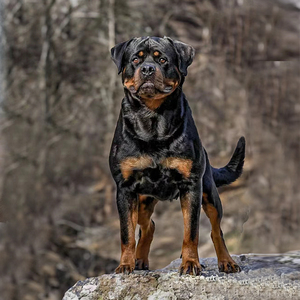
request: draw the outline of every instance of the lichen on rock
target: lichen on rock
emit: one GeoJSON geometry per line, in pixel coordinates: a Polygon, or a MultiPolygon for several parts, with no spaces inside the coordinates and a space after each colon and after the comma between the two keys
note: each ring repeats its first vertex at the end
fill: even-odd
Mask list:
{"type": "Polygon", "coordinates": [[[300,251],[295,251],[284,254],[272,255],[259,255],[251,254],[247,255],[233,256],[236,262],[241,266],[242,270],[240,273],[230,274],[219,273],[217,269],[217,262],[216,258],[211,258],[201,259],[200,261],[205,267],[200,276],[191,276],[189,275],[179,276],[177,270],[181,262],[180,258],[176,260],[163,269],[152,271],[137,271],[129,275],[115,274],[103,275],[99,277],[89,278],[83,281],[78,282],[66,292],[63,300],[132,300],[157,300],[172,300],[181,299],[202,300],[211,299],[215,300],[244,299],[290,299],[295,300],[300,299],[300,251]]]}

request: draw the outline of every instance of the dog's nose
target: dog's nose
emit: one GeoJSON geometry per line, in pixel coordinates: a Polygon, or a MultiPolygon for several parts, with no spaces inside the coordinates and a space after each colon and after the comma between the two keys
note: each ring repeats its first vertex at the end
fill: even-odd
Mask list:
{"type": "Polygon", "coordinates": [[[144,76],[148,76],[152,75],[155,71],[156,69],[154,65],[150,64],[145,64],[145,65],[141,67],[141,71],[144,76]]]}

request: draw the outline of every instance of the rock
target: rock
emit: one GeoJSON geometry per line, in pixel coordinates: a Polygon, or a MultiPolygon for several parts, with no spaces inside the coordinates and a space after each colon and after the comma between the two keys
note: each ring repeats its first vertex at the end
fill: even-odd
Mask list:
{"type": "Polygon", "coordinates": [[[177,270],[181,262],[179,258],[163,269],[152,271],[135,271],[134,274],[127,275],[115,274],[103,275],[99,277],[89,278],[83,281],[79,281],[71,288],[66,293],[63,300],[104,300],[108,299],[113,300],[117,299],[132,300],[169,300],[182,299],[200,300],[211,299],[216,300],[247,299],[291,299],[295,300],[300,299],[300,265],[298,262],[300,258],[300,251],[295,251],[284,254],[264,255],[247,254],[249,255],[232,256],[242,269],[241,273],[231,274],[219,273],[217,269],[217,258],[208,258],[199,260],[205,267],[202,272],[201,276],[191,276],[189,275],[179,276],[177,270]]]}

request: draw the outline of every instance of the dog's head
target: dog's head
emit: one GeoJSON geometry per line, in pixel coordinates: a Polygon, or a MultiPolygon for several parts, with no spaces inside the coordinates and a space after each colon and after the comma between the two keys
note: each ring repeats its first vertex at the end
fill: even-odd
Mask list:
{"type": "Polygon", "coordinates": [[[187,75],[187,68],[192,62],[194,55],[194,49],[188,45],[178,41],[174,41],[170,38],[166,37],[162,38],[154,37],[143,37],[141,38],[135,38],[117,45],[111,49],[112,60],[117,64],[119,75],[122,71],[122,81],[126,89],[134,96],[142,100],[149,107],[153,109],[157,108],[167,96],[174,92],[183,80],[183,77],[187,75]]]}

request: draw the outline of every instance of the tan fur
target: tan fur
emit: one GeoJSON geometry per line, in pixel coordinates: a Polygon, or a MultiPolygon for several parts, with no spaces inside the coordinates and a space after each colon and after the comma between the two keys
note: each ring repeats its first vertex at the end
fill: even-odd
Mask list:
{"type": "Polygon", "coordinates": [[[127,224],[128,232],[128,244],[124,245],[121,241],[121,255],[120,264],[116,270],[114,271],[117,273],[124,273],[125,271],[129,273],[133,272],[133,271],[135,267],[135,244],[136,246],[135,237],[135,231],[138,219],[138,205],[136,205],[129,211],[128,220],[128,226],[127,224]]]}
{"type": "Polygon", "coordinates": [[[180,267],[181,272],[186,273],[189,267],[192,273],[193,268],[197,268],[201,272],[201,266],[199,262],[198,251],[197,246],[198,248],[198,241],[199,237],[198,228],[197,229],[197,234],[194,240],[191,239],[190,234],[191,230],[190,229],[190,224],[192,208],[190,204],[191,203],[190,199],[191,195],[188,193],[183,197],[181,199],[181,207],[183,215],[184,227],[184,235],[182,249],[182,263],[180,267]]]}
{"type": "MultiPolygon", "coordinates": [[[[156,68],[155,74],[153,77],[153,84],[157,90],[164,90],[165,86],[172,86],[172,90],[167,94],[162,92],[156,92],[156,94],[149,96],[143,93],[139,94],[140,97],[145,104],[149,109],[154,110],[158,108],[165,100],[167,96],[171,94],[179,85],[179,80],[172,79],[168,79],[164,78],[162,73],[159,68],[156,68]]],[[[139,87],[145,82],[141,80],[140,73],[140,67],[135,72],[134,76],[131,78],[125,78],[124,82],[124,86],[133,93],[138,91],[139,87]]]]}
{"type": "Polygon", "coordinates": [[[177,171],[182,174],[185,178],[189,178],[191,173],[192,165],[192,161],[191,159],[187,159],[174,157],[168,157],[162,161],[162,165],[167,168],[179,170],[177,171]]]}
{"type": "Polygon", "coordinates": [[[143,169],[149,167],[153,164],[153,161],[151,157],[147,156],[141,156],[139,157],[129,157],[123,160],[120,164],[121,172],[123,176],[123,177],[126,181],[130,176],[132,173],[134,169],[143,169]]]}
{"type": "Polygon", "coordinates": [[[145,201],[146,201],[148,197],[143,195],[139,195],[139,202],[138,219],[138,223],[140,226],[141,232],[141,236],[138,243],[136,251],[136,261],[140,270],[143,264],[149,266],[149,261],[148,257],[151,243],[153,239],[153,236],[155,228],[154,224],[151,221],[151,216],[154,210],[155,205],[157,204],[158,200],[154,199],[150,204],[146,205],[145,201]]]}
{"type": "Polygon", "coordinates": [[[203,193],[203,201],[202,206],[206,214],[210,221],[212,229],[211,233],[211,237],[214,245],[218,260],[218,264],[220,268],[222,264],[225,272],[228,272],[228,264],[230,265],[234,272],[237,272],[236,264],[229,254],[223,238],[222,235],[220,224],[221,221],[217,210],[213,205],[209,203],[207,194],[203,193]]]}

